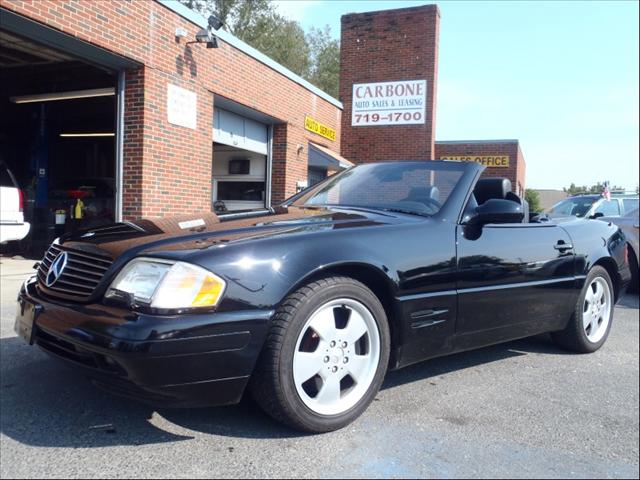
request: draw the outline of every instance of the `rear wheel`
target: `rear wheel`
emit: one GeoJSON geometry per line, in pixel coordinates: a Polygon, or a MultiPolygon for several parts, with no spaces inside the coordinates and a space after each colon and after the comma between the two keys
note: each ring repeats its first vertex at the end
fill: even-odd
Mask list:
{"type": "Polygon", "coordinates": [[[566,328],[559,332],[552,333],[553,340],[560,346],[566,349],[582,353],[589,353],[598,350],[605,342],[609,334],[613,317],[614,303],[614,294],[611,280],[607,271],[603,267],[595,266],[588,274],[582,291],[578,299],[573,315],[566,328]]]}
{"type": "Polygon", "coordinates": [[[330,277],[310,283],[288,297],[275,314],[272,328],[253,376],[251,390],[256,401],[266,412],[278,420],[297,429],[313,432],[324,432],[341,428],[356,419],[367,407],[378,391],[385,374],[389,356],[389,331],[384,309],[374,294],[363,284],[347,277],[330,277]]]}
{"type": "Polygon", "coordinates": [[[632,278],[629,287],[629,291],[635,293],[639,292],[639,273],[640,275],[638,260],[631,246],[627,245],[628,250],[629,266],[631,273],[632,278]]]}

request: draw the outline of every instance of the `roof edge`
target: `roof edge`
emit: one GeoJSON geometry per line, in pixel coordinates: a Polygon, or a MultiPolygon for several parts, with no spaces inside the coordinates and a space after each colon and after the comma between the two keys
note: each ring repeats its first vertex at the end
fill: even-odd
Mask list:
{"type": "MultiPolygon", "coordinates": [[[[343,104],[338,100],[280,64],[276,62],[266,55],[242,41],[230,33],[221,29],[215,33],[220,39],[246,54],[250,56],[286,77],[340,109],[343,110],[343,104]]],[[[205,28],[208,26],[207,21],[202,15],[190,9],[186,6],[176,0],[155,0],[161,5],[186,19],[201,28],[205,28]]]]}
{"type": "Polygon", "coordinates": [[[482,144],[505,143],[512,143],[519,144],[519,139],[496,139],[494,140],[464,140],[442,141],[437,140],[433,143],[438,144],[482,144]]]}

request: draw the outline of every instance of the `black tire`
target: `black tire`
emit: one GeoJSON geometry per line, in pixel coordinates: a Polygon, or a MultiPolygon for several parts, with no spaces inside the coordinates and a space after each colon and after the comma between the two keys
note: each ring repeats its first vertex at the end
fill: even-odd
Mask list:
{"type": "Polygon", "coordinates": [[[628,250],[629,266],[631,273],[632,278],[629,286],[628,291],[632,293],[638,293],[639,289],[639,267],[638,260],[631,246],[627,245],[628,250]]]}
{"type": "Polygon", "coordinates": [[[302,287],[285,299],[275,313],[272,325],[250,383],[250,391],[257,404],[268,414],[277,420],[295,429],[307,432],[321,433],[340,429],[353,421],[363,413],[375,397],[382,383],[387,369],[390,349],[390,335],[385,311],[378,298],[363,284],[349,277],[333,276],[314,281],[302,287]],[[308,408],[297,393],[293,378],[293,357],[298,337],[311,314],[327,302],[341,298],[348,298],[356,300],[366,306],[373,316],[377,325],[380,338],[380,356],[376,372],[369,388],[357,404],[345,412],[337,415],[321,415],[308,408]]]}
{"type": "Polygon", "coordinates": [[[613,320],[615,292],[609,275],[606,269],[600,266],[595,266],[589,272],[585,280],[585,283],[577,301],[572,316],[565,329],[551,334],[554,341],[560,347],[574,352],[583,353],[591,353],[597,351],[606,341],[609,335],[613,320]],[[610,319],[604,336],[597,342],[593,342],[589,340],[583,326],[583,321],[582,316],[585,303],[585,296],[592,282],[599,277],[604,279],[608,286],[611,294],[610,311],[610,319]]]}

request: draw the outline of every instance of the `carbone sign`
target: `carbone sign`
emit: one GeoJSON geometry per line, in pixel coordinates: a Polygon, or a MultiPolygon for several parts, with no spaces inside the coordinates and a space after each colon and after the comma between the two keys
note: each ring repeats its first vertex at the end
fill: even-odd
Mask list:
{"type": "Polygon", "coordinates": [[[354,84],[352,92],[352,126],[373,126],[394,125],[425,124],[426,96],[426,80],[411,80],[409,81],[385,82],[361,84],[354,84]]]}

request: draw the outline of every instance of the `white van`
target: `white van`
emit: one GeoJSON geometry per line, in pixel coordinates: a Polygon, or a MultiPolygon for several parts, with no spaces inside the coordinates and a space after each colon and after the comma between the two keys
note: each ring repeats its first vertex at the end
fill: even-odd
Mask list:
{"type": "Polygon", "coordinates": [[[19,188],[14,176],[5,163],[0,160],[0,244],[15,240],[22,240],[29,232],[30,224],[24,221],[23,209],[24,199],[23,193],[19,188]]]}

